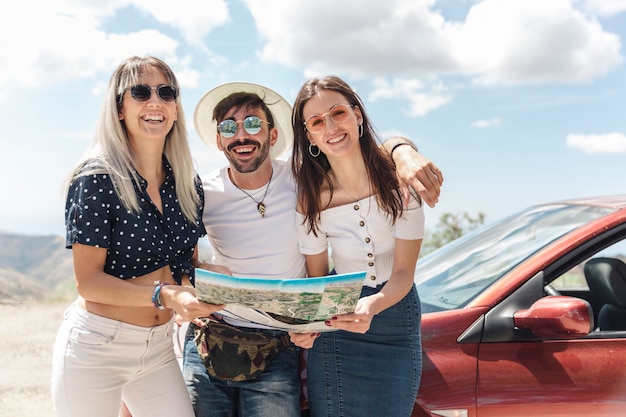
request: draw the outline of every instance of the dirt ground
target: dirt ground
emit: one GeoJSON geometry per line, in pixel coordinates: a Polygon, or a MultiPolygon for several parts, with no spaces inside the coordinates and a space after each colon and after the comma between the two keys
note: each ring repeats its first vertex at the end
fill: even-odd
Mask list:
{"type": "Polygon", "coordinates": [[[69,303],[61,304],[46,304],[0,305],[0,417],[54,417],[50,392],[51,358],[54,340],[64,312],[69,303]]]}

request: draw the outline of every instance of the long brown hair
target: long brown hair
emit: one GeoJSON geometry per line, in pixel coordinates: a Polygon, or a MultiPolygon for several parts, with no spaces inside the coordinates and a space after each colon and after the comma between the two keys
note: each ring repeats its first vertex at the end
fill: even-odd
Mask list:
{"type": "Polygon", "coordinates": [[[331,199],[333,194],[333,186],[329,175],[330,165],[325,154],[321,152],[316,158],[309,153],[309,144],[304,123],[303,109],[308,100],[317,95],[320,91],[329,90],[337,92],[344,96],[349,104],[360,108],[363,119],[362,126],[363,132],[360,142],[360,147],[372,188],[374,194],[380,207],[390,216],[393,223],[402,214],[402,200],[398,190],[399,186],[395,171],[395,165],[387,153],[379,146],[380,141],[374,130],[360,98],[352,88],[340,78],[332,75],[326,77],[309,79],[301,88],[295,100],[292,115],[292,124],[294,135],[294,145],[292,159],[292,169],[296,183],[300,206],[311,231],[317,235],[317,224],[320,218],[320,212],[328,206],[323,207],[320,198],[323,185],[328,185],[331,199]]]}

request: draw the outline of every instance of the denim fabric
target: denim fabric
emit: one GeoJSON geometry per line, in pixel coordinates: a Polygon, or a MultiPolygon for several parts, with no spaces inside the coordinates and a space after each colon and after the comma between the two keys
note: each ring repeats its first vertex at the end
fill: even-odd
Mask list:
{"type": "MultiPolygon", "coordinates": [[[[404,299],[374,317],[369,331],[365,335],[343,331],[322,333],[308,353],[307,372],[307,383],[312,417],[340,417],[367,416],[378,417],[382,416],[407,417],[411,415],[421,376],[421,343],[419,330],[421,320],[420,305],[415,285],[404,299]]],[[[382,289],[383,284],[375,288],[364,287],[361,297],[376,293],[382,289]]]]}
{"type": "MultiPolygon", "coordinates": [[[[298,417],[300,413],[300,383],[298,375],[298,348],[292,344],[273,359],[266,371],[254,380],[237,382],[224,380],[210,376],[206,370],[193,339],[195,325],[191,324],[185,338],[183,365],[183,372],[189,394],[197,417],[298,417]]],[[[245,329],[259,331],[271,336],[278,336],[285,333],[271,330],[245,329]]]]}
{"type": "Polygon", "coordinates": [[[57,417],[117,417],[123,400],[134,417],[193,417],[193,412],[178,363],[174,354],[172,339],[173,329],[172,322],[154,327],[140,327],[92,314],[74,304],[66,311],[64,321],[59,330],[54,347],[51,385],[51,391],[57,417]]]}

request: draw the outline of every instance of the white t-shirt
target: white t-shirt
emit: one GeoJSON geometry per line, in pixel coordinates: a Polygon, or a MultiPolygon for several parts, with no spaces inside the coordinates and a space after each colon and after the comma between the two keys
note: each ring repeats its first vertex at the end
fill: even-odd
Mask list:
{"type": "Polygon", "coordinates": [[[296,200],[295,185],[290,166],[290,161],[273,160],[273,175],[265,196],[266,184],[255,190],[245,190],[257,201],[263,200],[266,207],[265,218],[260,215],[256,202],[233,184],[228,175],[228,167],[222,168],[203,179],[205,198],[203,220],[213,252],[212,263],[229,267],[233,276],[287,279],[305,277],[306,269],[304,257],[299,251],[297,233],[294,227],[296,212],[296,200]]]}

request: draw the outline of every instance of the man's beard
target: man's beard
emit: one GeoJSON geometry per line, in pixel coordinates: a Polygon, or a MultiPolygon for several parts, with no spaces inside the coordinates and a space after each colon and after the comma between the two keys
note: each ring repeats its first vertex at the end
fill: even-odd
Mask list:
{"type": "MultiPolygon", "coordinates": [[[[270,152],[270,145],[269,134],[267,140],[261,143],[257,142],[260,146],[258,147],[257,156],[251,160],[243,163],[234,156],[235,152],[231,150],[225,154],[231,165],[238,173],[248,173],[256,171],[269,156],[270,152]]],[[[235,144],[231,144],[231,148],[242,144],[251,143],[255,143],[252,141],[242,141],[235,144]]]]}

